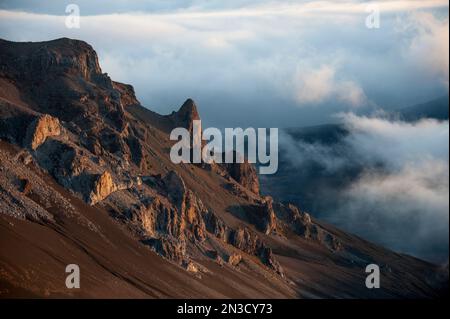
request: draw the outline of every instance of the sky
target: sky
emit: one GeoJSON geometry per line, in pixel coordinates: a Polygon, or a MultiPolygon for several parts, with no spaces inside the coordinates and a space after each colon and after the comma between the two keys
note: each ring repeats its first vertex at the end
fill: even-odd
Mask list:
{"type": "Polygon", "coordinates": [[[196,101],[203,121],[207,126],[226,127],[289,127],[313,125],[336,121],[335,113],[352,112],[356,114],[369,114],[379,109],[393,109],[425,102],[448,93],[449,44],[448,1],[437,0],[419,1],[390,0],[374,2],[380,13],[380,28],[368,28],[365,21],[370,13],[368,3],[354,0],[298,1],[237,0],[231,1],[167,0],[145,1],[45,1],[0,0],[0,38],[17,41],[36,41],[67,37],[83,40],[91,44],[98,53],[101,66],[114,80],[133,84],[141,104],[160,113],[166,114],[177,109],[188,96],[196,101]],[[66,5],[70,3],[78,4],[80,11],[80,28],[66,28],[66,5]]]}

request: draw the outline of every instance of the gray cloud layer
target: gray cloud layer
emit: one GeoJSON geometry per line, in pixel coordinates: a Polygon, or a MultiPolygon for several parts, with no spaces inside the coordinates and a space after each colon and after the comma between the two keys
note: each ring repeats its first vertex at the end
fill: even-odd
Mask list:
{"type": "Polygon", "coordinates": [[[340,115],[349,133],[338,145],[298,142],[288,135],[284,136],[282,150],[287,152],[285,155],[294,169],[301,170],[313,162],[326,170],[321,176],[341,176],[342,172],[360,171],[354,177],[349,174],[337,178],[343,181],[337,185],[330,183],[333,177],[325,179],[315,196],[320,203],[320,217],[336,225],[393,249],[431,260],[442,262],[448,260],[449,237],[449,150],[448,146],[449,126],[448,121],[423,120],[415,123],[408,123],[376,117],[362,117],[351,114],[340,115]]]}
{"type": "Polygon", "coordinates": [[[53,2],[38,7],[34,2],[4,2],[2,7],[57,14],[53,15],[0,11],[0,37],[21,41],[51,39],[64,36],[82,39],[92,44],[98,51],[103,69],[117,80],[133,84],[142,103],[157,111],[167,113],[181,104],[186,97],[192,97],[198,102],[203,119],[211,126],[249,126],[282,127],[306,125],[331,121],[331,114],[341,111],[364,113],[378,107],[388,108],[406,106],[431,99],[448,92],[448,14],[442,1],[410,2],[382,1],[381,29],[366,29],[365,24],[365,7],[359,1],[303,2],[230,1],[225,6],[222,1],[136,1],[127,3],[120,1],[103,6],[79,0],[81,15],[81,29],[66,29],[64,23],[64,4],[53,2]]]}

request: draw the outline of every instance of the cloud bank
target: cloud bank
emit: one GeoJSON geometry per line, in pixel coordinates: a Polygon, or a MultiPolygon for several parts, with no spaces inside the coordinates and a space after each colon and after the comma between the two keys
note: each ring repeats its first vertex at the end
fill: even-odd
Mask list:
{"type": "Polygon", "coordinates": [[[287,158],[292,166],[299,170],[308,168],[311,163],[322,168],[323,172],[315,177],[318,181],[322,176],[328,176],[317,188],[316,198],[324,203],[320,206],[320,217],[336,225],[395,250],[439,262],[448,261],[449,225],[449,121],[423,120],[411,123],[376,117],[357,116],[351,113],[339,115],[349,133],[337,144],[311,143],[296,140],[289,136],[284,138],[283,149],[288,151],[287,158]],[[335,185],[333,177],[339,180],[335,185]]]}
{"type": "Polygon", "coordinates": [[[33,1],[4,1],[0,13],[0,37],[20,41],[48,40],[64,36],[86,40],[98,51],[102,67],[113,79],[134,85],[138,96],[143,104],[161,113],[168,113],[179,106],[188,96],[194,98],[199,106],[202,118],[207,125],[233,127],[237,126],[284,127],[325,123],[333,120],[332,113],[354,110],[363,115],[375,107],[394,108],[424,102],[448,92],[448,1],[379,1],[381,13],[381,29],[369,29],[365,27],[366,4],[358,1],[241,1],[115,1],[103,6],[86,1],[78,1],[81,13],[81,29],[66,29],[64,22],[65,2],[40,2],[39,8],[33,1]]]}

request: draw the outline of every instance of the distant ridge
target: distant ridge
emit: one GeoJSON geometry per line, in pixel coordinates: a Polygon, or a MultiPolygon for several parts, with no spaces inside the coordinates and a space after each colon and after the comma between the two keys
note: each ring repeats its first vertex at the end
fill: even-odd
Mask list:
{"type": "Polygon", "coordinates": [[[449,120],[449,96],[448,94],[441,97],[428,102],[404,108],[400,109],[399,111],[401,118],[407,121],[416,121],[423,118],[430,118],[440,120],[449,120]]]}

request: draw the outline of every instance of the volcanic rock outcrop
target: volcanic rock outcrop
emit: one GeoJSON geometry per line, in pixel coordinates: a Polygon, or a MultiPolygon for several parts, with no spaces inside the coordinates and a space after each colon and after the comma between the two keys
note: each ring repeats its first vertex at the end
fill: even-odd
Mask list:
{"type": "Polygon", "coordinates": [[[225,169],[233,179],[246,188],[255,194],[259,194],[260,190],[258,176],[255,168],[253,164],[249,163],[247,160],[242,163],[228,163],[223,165],[225,169]]]}
{"type": "Polygon", "coordinates": [[[130,85],[125,84],[113,81],[112,84],[114,89],[117,90],[120,95],[120,100],[122,107],[126,108],[126,107],[134,105],[140,105],[140,104],[135,95],[135,93],[134,88],[130,85]]]}
{"type": "Polygon", "coordinates": [[[103,174],[99,175],[96,178],[89,197],[89,203],[93,205],[99,202],[108,196],[113,192],[117,190],[117,186],[115,184],[111,175],[107,170],[103,174]]]}
{"type": "Polygon", "coordinates": [[[201,120],[195,102],[189,98],[183,104],[177,112],[172,112],[168,117],[172,122],[173,127],[183,127],[187,129],[191,134],[193,130],[193,120],[201,120]]]}
{"type": "Polygon", "coordinates": [[[260,230],[266,234],[269,234],[277,229],[277,219],[274,211],[273,204],[273,200],[269,195],[261,200],[260,204],[255,205],[251,206],[248,210],[250,213],[250,219],[260,230]]]}
{"type": "Polygon", "coordinates": [[[58,136],[61,132],[60,124],[58,119],[48,115],[44,115],[36,118],[30,125],[27,130],[27,143],[33,151],[38,147],[44,143],[48,136],[58,136]]]}

